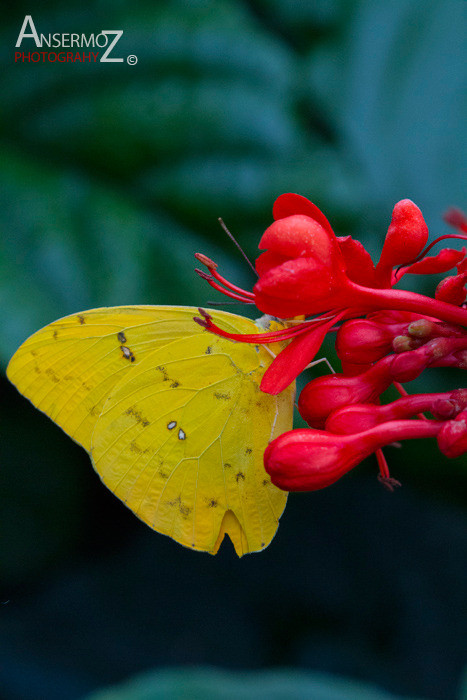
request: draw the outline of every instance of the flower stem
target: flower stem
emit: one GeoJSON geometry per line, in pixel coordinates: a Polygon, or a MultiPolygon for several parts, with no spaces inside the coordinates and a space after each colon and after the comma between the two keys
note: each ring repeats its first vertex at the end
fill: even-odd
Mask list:
{"type": "Polygon", "coordinates": [[[354,295],[353,304],[369,305],[374,308],[411,311],[420,314],[424,314],[451,323],[467,326],[467,310],[423,295],[408,291],[389,289],[374,289],[363,287],[353,282],[349,281],[350,292],[354,295]]]}

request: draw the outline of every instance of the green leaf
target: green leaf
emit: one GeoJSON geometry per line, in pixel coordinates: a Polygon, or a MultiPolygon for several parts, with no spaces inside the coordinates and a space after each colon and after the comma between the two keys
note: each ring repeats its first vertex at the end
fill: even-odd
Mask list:
{"type": "Polygon", "coordinates": [[[351,680],[318,673],[302,672],[292,669],[255,672],[230,672],[214,669],[198,669],[176,668],[151,672],[139,675],[118,686],[91,694],[86,700],[186,700],[263,700],[305,700],[348,700],[353,697],[362,700],[402,700],[402,698],[372,686],[351,680]]]}

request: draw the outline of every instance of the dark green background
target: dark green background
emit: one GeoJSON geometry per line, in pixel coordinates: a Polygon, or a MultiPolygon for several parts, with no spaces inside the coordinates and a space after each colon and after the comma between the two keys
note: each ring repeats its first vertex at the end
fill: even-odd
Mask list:
{"type": "MultiPolygon", "coordinates": [[[[225,275],[250,288],[254,278],[216,223],[221,215],[252,258],[260,236],[271,220],[272,202],[284,190],[307,195],[325,211],[338,234],[358,236],[377,257],[395,201],[409,196],[421,207],[433,236],[448,232],[440,217],[449,205],[465,206],[465,3],[453,0],[323,0],[316,2],[277,0],[223,0],[77,3],[71,2],[19,2],[1,11],[0,359],[4,370],[11,354],[30,333],[61,316],[92,307],[133,303],[205,305],[217,296],[193,272],[196,250],[217,259],[225,275]],[[25,14],[32,14],[38,32],[98,32],[102,29],[123,29],[115,56],[138,55],[138,64],[15,64],[14,47],[25,14]]],[[[190,552],[145,527],[100,484],[85,453],[19,395],[2,376],[0,500],[1,553],[0,694],[1,700],[74,699],[148,669],[205,665],[233,671],[227,679],[218,674],[200,697],[273,697],[263,675],[252,690],[242,671],[284,667],[284,697],[363,698],[363,686],[344,685],[341,696],[326,675],[327,695],[319,695],[315,674],[322,672],[380,686],[396,694],[445,699],[458,698],[464,664],[467,614],[465,459],[445,460],[428,440],[386,450],[394,474],[404,487],[391,496],[378,485],[372,460],[326,491],[291,496],[275,540],[265,552],[238,560],[227,542],[217,557],[190,552]]],[[[459,374],[430,370],[413,390],[442,390],[462,385],[459,374]]],[[[160,697],[199,697],[182,685],[160,697]]],[[[415,281],[413,288],[431,293],[437,280],[415,281]]],[[[165,688],[163,674],[149,679],[151,688],[165,688]]],[[[32,40],[24,40],[21,50],[33,50],[32,40]]],[[[174,688],[184,673],[174,670],[174,688]]]]}

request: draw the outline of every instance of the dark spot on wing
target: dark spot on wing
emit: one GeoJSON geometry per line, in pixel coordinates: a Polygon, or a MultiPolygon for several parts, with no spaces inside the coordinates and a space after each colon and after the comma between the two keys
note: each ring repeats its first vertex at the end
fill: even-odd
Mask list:
{"type": "Polygon", "coordinates": [[[214,508],[218,506],[218,504],[217,500],[213,499],[206,498],[205,500],[208,507],[210,508],[214,508]]]}
{"type": "Polygon", "coordinates": [[[122,356],[127,359],[131,362],[135,362],[135,357],[132,351],[126,346],[122,345],[121,348],[122,352],[122,356]]]}
{"type": "Polygon", "coordinates": [[[264,486],[268,486],[270,483],[270,481],[266,479],[263,479],[262,484],[264,486]]]}
{"type": "Polygon", "coordinates": [[[83,315],[79,314],[78,313],[77,318],[78,320],[81,325],[83,325],[85,322],[85,317],[83,315]]]}
{"type": "Polygon", "coordinates": [[[247,447],[245,451],[245,455],[246,453],[247,455],[252,453],[253,449],[252,451],[252,448],[247,447]]]}
{"type": "Polygon", "coordinates": [[[129,407],[125,413],[130,416],[134,417],[135,421],[140,424],[144,427],[146,427],[150,425],[150,423],[145,417],[144,418],[140,412],[136,410],[133,407],[129,407]]]}
{"type": "Polygon", "coordinates": [[[170,474],[166,472],[159,468],[158,473],[162,479],[167,480],[170,474]]]}
{"type": "Polygon", "coordinates": [[[212,347],[210,346],[209,345],[206,349],[205,354],[211,354],[212,352],[212,347]]]}
{"type": "MultiPolygon", "coordinates": [[[[89,385],[84,382],[82,382],[82,387],[87,391],[91,391],[92,389],[89,385]]],[[[65,377],[68,379],[72,379],[72,377],[65,377]]]]}
{"type": "Polygon", "coordinates": [[[179,510],[183,518],[186,519],[188,518],[192,510],[192,508],[191,508],[185,504],[181,503],[180,502],[179,510]]]}
{"type": "Polygon", "coordinates": [[[117,335],[118,341],[122,344],[126,343],[127,342],[125,334],[123,331],[119,331],[117,335]]]}
{"type": "Polygon", "coordinates": [[[265,547],[265,543],[263,541],[260,546],[263,547],[265,547]]]}
{"type": "Polygon", "coordinates": [[[233,466],[229,463],[224,463],[224,465],[223,465],[225,469],[231,468],[233,466]]]}
{"type": "Polygon", "coordinates": [[[53,337],[55,340],[58,336],[58,332],[57,329],[54,329],[53,333],[53,337]]]}
{"type": "Polygon", "coordinates": [[[177,380],[170,377],[167,370],[165,366],[161,365],[160,366],[156,366],[154,369],[157,371],[161,372],[162,376],[164,382],[171,382],[171,388],[176,388],[180,386],[180,382],[177,380]]]}
{"type": "Polygon", "coordinates": [[[177,498],[172,501],[167,501],[167,504],[172,507],[177,507],[181,515],[184,519],[188,518],[192,510],[192,509],[181,501],[181,497],[180,494],[177,498]]]}
{"type": "Polygon", "coordinates": [[[161,372],[163,376],[163,380],[166,381],[170,380],[166,369],[164,366],[156,366],[155,369],[156,370],[161,372]]]}
{"type": "Polygon", "coordinates": [[[230,394],[223,394],[216,392],[215,391],[214,396],[216,399],[225,400],[230,400],[231,398],[230,394]]]}
{"type": "Polygon", "coordinates": [[[245,474],[241,471],[237,473],[235,477],[237,482],[237,484],[240,480],[244,481],[245,479],[245,474]]]}
{"type": "Polygon", "coordinates": [[[130,451],[135,453],[138,454],[142,454],[143,450],[137,445],[135,441],[132,441],[129,445],[130,451]]]}
{"type": "Polygon", "coordinates": [[[45,372],[45,373],[54,383],[58,383],[60,380],[54,371],[50,368],[48,368],[45,372]]]}

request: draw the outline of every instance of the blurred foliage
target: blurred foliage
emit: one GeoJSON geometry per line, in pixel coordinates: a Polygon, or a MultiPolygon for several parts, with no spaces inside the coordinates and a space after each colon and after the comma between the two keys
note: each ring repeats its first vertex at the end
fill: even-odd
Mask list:
{"type": "MultiPolygon", "coordinates": [[[[133,303],[205,305],[216,296],[193,272],[193,253],[200,250],[218,261],[225,275],[250,288],[252,276],[215,221],[220,215],[252,258],[261,233],[271,220],[271,205],[279,193],[293,190],[310,197],[324,210],[338,233],[358,236],[377,258],[395,201],[409,196],[422,208],[433,235],[447,232],[440,215],[450,205],[464,206],[462,185],[465,180],[465,51],[462,44],[464,4],[459,0],[399,0],[323,0],[319,3],[278,0],[161,0],[156,3],[98,0],[85,4],[52,0],[34,6],[23,0],[3,8],[0,48],[2,71],[0,227],[0,362],[3,368],[19,344],[33,331],[63,315],[92,307],[133,303]],[[107,27],[124,29],[115,55],[137,54],[138,64],[14,63],[14,46],[25,14],[32,13],[38,32],[95,32],[107,27]]],[[[134,536],[145,539],[144,557],[162,557],[152,576],[188,565],[201,598],[208,578],[228,570],[223,586],[234,597],[244,584],[248,602],[266,587],[278,610],[289,593],[282,572],[299,570],[307,585],[293,592],[298,606],[270,631],[266,611],[261,618],[276,647],[247,624],[238,631],[244,647],[231,662],[238,665],[301,664],[371,680],[395,691],[451,699],[464,661],[466,540],[464,460],[443,459],[429,443],[408,445],[390,457],[394,472],[409,492],[390,501],[373,483],[374,468],[366,466],[327,493],[291,499],[276,540],[258,564],[241,564],[261,584],[243,583],[228,552],[209,563],[145,532],[105,490],[90,469],[87,456],[35,410],[2,377],[2,457],[0,519],[5,544],[0,558],[6,601],[16,591],[22,604],[3,606],[6,620],[2,640],[11,648],[2,679],[6,700],[76,697],[94,687],[150,666],[192,658],[185,648],[172,658],[152,636],[133,636],[134,653],[127,658],[122,650],[131,624],[123,618],[108,655],[98,664],[93,644],[106,645],[104,632],[90,629],[94,618],[104,627],[115,613],[103,594],[115,580],[124,580],[130,597],[147,573],[130,556],[134,536]],[[68,613],[70,627],[79,625],[82,605],[89,649],[66,648],[36,609],[41,603],[54,620],[68,613]],[[40,655],[44,637],[60,657],[62,686],[40,655]],[[69,593],[78,611],[73,618],[65,592],[68,567],[73,577],[85,570],[83,590],[69,593]],[[116,558],[113,579],[91,567],[114,552],[116,558]],[[90,605],[90,582],[97,574],[100,587],[93,599],[102,602],[107,618],[90,605]],[[65,674],[72,654],[87,672],[65,674]],[[371,597],[371,621],[360,596],[371,597]],[[402,608],[389,618],[386,605],[402,608]],[[371,596],[380,586],[387,600],[371,596]]],[[[189,644],[201,643],[197,663],[225,663],[219,639],[196,638],[194,620],[189,644]]],[[[460,385],[451,373],[434,373],[418,390],[460,385]]],[[[148,585],[142,599],[153,617],[159,589],[148,585]]],[[[214,624],[230,619],[218,590],[214,624]]],[[[30,39],[20,49],[32,50],[30,39]]]]}
{"type": "MultiPolygon", "coordinates": [[[[87,700],[170,700],[271,700],[347,700],[354,698],[360,700],[397,700],[398,696],[349,680],[327,676],[323,674],[299,673],[289,670],[249,673],[227,673],[212,669],[198,669],[194,670],[182,668],[148,673],[131,679],[118,687],[96,692],[89,696],[87,700]]],[[[404,700],[411,700],[406,695],[404,700]]]]}

